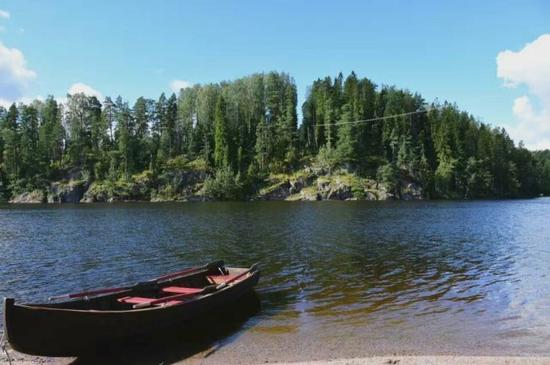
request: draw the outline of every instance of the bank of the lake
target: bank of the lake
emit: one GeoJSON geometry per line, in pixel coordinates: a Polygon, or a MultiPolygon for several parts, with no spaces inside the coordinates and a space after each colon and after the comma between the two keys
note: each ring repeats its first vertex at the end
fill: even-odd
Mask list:
{"type": "MultiPolygon", "coordinates": [[[[497,356],[401,356],[390,355],[386,356],[380,356],[356,358],[347,358],[343,357],[339,359],[293,362],[288,362],[274,363],[267,360],[256,364],[258,365],[269,363],[276,365],[389,365],[490,365],[546,365],[550,364],[550,357],[537,357],[529,356],[525,357],[497,356]]],[[[34,365],[38,364],[49,365],[70,365],[75,363],[76,359],[49,359],[37,357],[26,356],[10,352],[11,359],[18,365],[34,365]]],[[[208,364],[208,363],[217,364],[220,362],[212,362],[202,355],[196,357],[174,362],[175,365],[208,364]]],[[[225,358],[219,360],[226,364],[242,364],[245,362],[234,359],[229,359],[225,358]]],[[[120,364],[120,358],[115,359],[103,359],[102,364],[120,364]]],[[[4,355],[0,354],[0,364],[9,364],[8,358],[4,355]]],[[[146,360],[131,362],[135,365],[142,365],[151,364],[151,362],[146,360]]],[[[79,359],[79,363],[92,364],[94,362],[87,362],[79,359]]],[[[250,363],[247,365],[254,365],[254,363],[250,363]]]]}
{"type": "Polygon", "coordinates": [[[372,178],[362,177],[343,168],[330,173],[311,167],[291,173],[270,174],[252,181],[237,183],[229,181],[215,182],[204,170],[190,169],[177,172],[168,185],[160,183],[148,172],[113,182],[103,181],[93,181],[84,179],[79,171],[74,172],[62,180],[50,183],[46,188],[20,192],[13,195],[8,202],[17,204],[60,203],[126,202],[130,201],[171,202],[175,201],[264,200],[312,201],[321,200],[422,200],[430,197],[419,182],[406,175],[397,180],[395,184],[389,184],[372,178]]]}
{"type": "Polygon", "coordinates": [[[290,362],[377,356],[550,356],[550,289],[547,283],[550,272],[550,227],[547,223],[550,199],[542,198],[526,200],[476,201],[376,201],[272,202],[172,204],[133,204],[27,205],[5,204],[0,206],[0,247],[2,254],[0,277],[0,297],[9,296],[24,301],[39,301],[49,296],[82,289],[132,283],[183,267],[221,258],[230,264],[242,265],[260,261],[262,277],[256,292],[261,307],[232,323],[229,331],[188,352],[182,353],[183,343],[177,343],[149,353],[150,363],[185,361],[216,364],[223,360],[232,363],[290,362]]]}

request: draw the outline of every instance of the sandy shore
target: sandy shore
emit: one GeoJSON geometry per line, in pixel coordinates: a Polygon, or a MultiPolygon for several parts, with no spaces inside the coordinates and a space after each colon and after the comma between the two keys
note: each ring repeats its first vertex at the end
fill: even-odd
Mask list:
{"type": "Polygon", "coordinates": [[[473,364],[486,365],[537,365],[550,364],[550,357],[512,357],[454,356],[381,356],[379,357],[373,357],[350,359],[344,359],[325,361],[302,362],[288,363],[280,363],[277,365],[369,365],[461,365],[469,365],[473,364]]]}
{"type": "MultiPolygon", "coordinates": [[[[550,357],[513,357],[505,356],[501,357],[495,356],[378,356],[374,357],[369,357],[349,359],[325,360],[298,362],[270,363],[277,365],[470,365],[474,364],[485,365],[550,365],[550,357]]],[[[24,365],[45,364],[49,365],[78,364],[80,361],[73,359],[64,359],[44,358],[27,356],[15,353],[12,353],[12,365],[24,365]]],[[[200,364],[207,363],[206,359],[199,357],[191,357],[180,361],[172,362],[172,364],[200,364]]],[[[0,358],[0,364],[8,364],[7,358],[3,354],[0,358]]],[[[271,362],[266,361],[263,364],[271,362]]]]}

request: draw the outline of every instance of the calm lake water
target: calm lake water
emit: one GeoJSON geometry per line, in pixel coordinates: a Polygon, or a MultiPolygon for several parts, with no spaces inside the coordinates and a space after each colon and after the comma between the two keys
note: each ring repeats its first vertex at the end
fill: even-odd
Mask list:
{"type": "Polygon", "coordinates": [[[0,296],[11,296],[25,300],[41,300],[49,296],[82,289],[132,283],[191,265],[222,258],[230,265],[245,266],[257,261],[261,263],[262,276],[257,292],[261,302],[261,311],[247,319],[238,329],[219,341],[221,348],[211,359],[215,362],[246,351],[245,361],[293,360],[377,354],[496,354],[503,355],[550,354],[550,198],[532,200],[459,202],[297,202],[151,204],[0,206],[0,296]]]}

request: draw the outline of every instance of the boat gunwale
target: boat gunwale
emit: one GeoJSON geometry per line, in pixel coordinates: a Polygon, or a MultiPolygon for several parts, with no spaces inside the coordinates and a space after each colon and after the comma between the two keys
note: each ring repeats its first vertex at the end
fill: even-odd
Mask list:
{"type": "MultiPolygon", "coordinates": [[[[41,303],[37,304],[27,303],[17,303],[14,298],[10,298],[6,297],[5,299],[13,299],[12,306],[16,306],[26,309],[24,310],[39,311],[68,312],[69,313],[87,313],[96,315],[103,314],[119,314],[140,313],[150,311],[171,309],[172,308],[176,308],[203,300],[211,296],[217,295],[246,282],[261,272],[257,268],[255,271],[251,271],[248,276],[234,283],[227,285],[220,289],[213,292],[200,295],[186,301],[168,306],[154,306],[142,308],[119,310],[112,310],[78,309],[64,308],[50,307],[49,304],[41,303]]],[[[89,299],[94,299],[104,297],[121,295],[121,293],[132,292],[132,288],[128,290],[122,291],[103,296],[93,297],[89,299]]],[[[229,267],[226,269],[249,270],[250,268],[229,267]]],[[[74,301],[66,301],[64,302],[53,303],[56,304],[70,303],[74,301]]],[[[184,276],[177,279],[186,278],[184,276]]],[[[168,283],[171,281],[165,281],[168,283]]]]}

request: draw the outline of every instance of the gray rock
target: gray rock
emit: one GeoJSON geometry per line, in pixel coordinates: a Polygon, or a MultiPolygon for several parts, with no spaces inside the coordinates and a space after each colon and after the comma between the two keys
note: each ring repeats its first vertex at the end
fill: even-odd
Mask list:
{"type": "Polygon", "coordinates": [[[284,200],[289,196],[291,195],[290,191],[291,189],[291,185],[289,181],[287,181],[282,183],[278,186],[272,190],[264,194],[259,198],[262,200],[284,200]]]}
{"type": "Polygon", "coordinates": [[[47,196],[47,201],[50,203],[79,203],[82,199],[87,189],[87,183],[80,181],[76,181],[70,180],[68,183],[64,182],[58,182],[50,184],[50,187],[47,196]]]}
{"type": "Polygon", "coordinates": [[[420,200],[424,199],[424,196],[422,187],[418,184],[411,182],[410,182],[402,184],[405,185],[401,187],[401,199],[404,200],[420,200]]]}
{"type": "Polygon", "coordinates": [[[9,201],[10,203],[23,204],[28,204],[43,203],[47,200],[45,200],[44,192],[40,190],[36,190],[29,192],[25,192],[16,196],[15,196],[9,201]]]}
{"type": "Polygon", "coordinates": [[[372,191],[365,191],[365,200],[378,200],[378,197],[376,193],[372,191]]]}
{"type": "Polygon", "coordinates": [[[304,186],[304,181],[301,179],[299,179],[295,181],[290,181],[290,185],[289,192],[291,195],[299,193],[303,188],[304,186]]]}
{"type": "Polygon", "coordinates": [[[302,190],[300,193],[300,199],[304,201],[313,201],[322,200],[322,197],[318,192],[314,191],[308,191],[302,190]]]}
{"type": "Polygon", "coordinates": [[[329,192],[326,197],[326,199],[331,200],[347,200],[353,198],[353,195],[351,187],[340,182],[336,182],[338,183],[332,184],[335,186],[331,186],[331,188],[329,192]]]}

